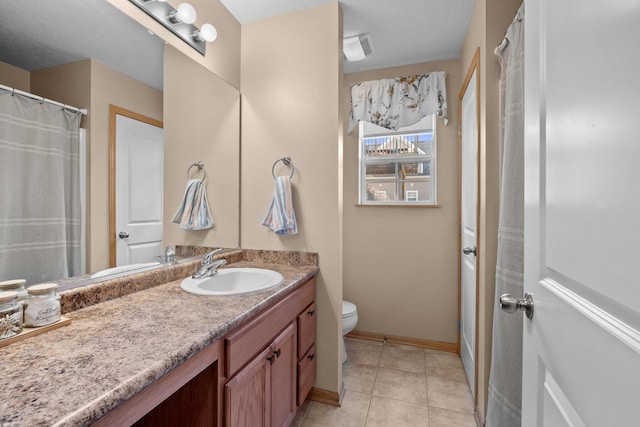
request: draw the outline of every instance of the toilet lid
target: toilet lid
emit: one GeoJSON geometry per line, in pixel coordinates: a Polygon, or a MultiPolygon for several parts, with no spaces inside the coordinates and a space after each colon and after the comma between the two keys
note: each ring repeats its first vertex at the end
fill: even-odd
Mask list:
{"type": "Polygon", "coordinates": [[[342,301],[342,317],[349,317],[355,314],[356,314],[357,310],[356,305],[348,301],[342,301]]]}

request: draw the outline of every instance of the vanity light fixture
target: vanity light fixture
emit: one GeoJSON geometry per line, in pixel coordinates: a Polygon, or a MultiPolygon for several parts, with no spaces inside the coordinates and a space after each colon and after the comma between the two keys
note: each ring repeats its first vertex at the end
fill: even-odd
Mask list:
{"type": "Polygon", "coordinates": [[[371,35],[367,33],[368,34],[362,34],[346,37],[343,40],[343,52],[346,59],[351,62],[363,60],[368,56],[375,52],[371,35]]]}
{"type": "Polygon", "coordinates": [[[214,26],[210,24],[203,24],[201,29],[194,25],[197,18],[197,14],[195,8],[188,3],[181,3],[176,9],[165,0],[129,0],[134,4],[204,56],[206,49],[206,43],[214,41],[217,37],[217,32],[214,26]]]}
{"type": "Polygon", "coordinates": [[[178,8],[174,10],[169,13],[169,20],[175,24],[180,23],[191,24],[195,23],[197,16],[196,10],[193,6],[188,3],[180,3],[178,8]]]}

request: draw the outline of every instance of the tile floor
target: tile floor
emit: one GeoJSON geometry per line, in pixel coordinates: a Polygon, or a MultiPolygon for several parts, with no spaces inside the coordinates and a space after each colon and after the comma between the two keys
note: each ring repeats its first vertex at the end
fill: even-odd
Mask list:
{"type": "Polygon", "coordinates": [[[401,427],[476,427],[473,412],[473,401],[460,358],[455,354],[412,347],[347,338],[346,343],[348,359],[343,368],[343,377],[345,392],[341,408],[307,400],[300,409],[292,425],[296,427],[364,427],[384,426],[401,427]]]}

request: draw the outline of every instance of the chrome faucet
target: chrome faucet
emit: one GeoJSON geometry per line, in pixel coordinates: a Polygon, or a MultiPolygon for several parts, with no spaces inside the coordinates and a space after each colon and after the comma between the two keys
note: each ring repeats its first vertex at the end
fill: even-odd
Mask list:
{"type": "Polygon", "coordinates": [[[159,255],[154,258],[156,259],[162,263],[165,263],[172,264],[176,262],[176,251],[174,246],[166,246],[164,255],[159,255]]]}
{"type": "Polygon", "coordinates": [[[227,261],[223,259],[215,261],[212,260],[214,254],[220,252],[223,248],[217,248],[203,256],[201,261],[202,265],[196,273],[191,277],[195,279],[199,279],[213,276],[217,274],[217,269],[222,266],[226,265],[227,261]]]}

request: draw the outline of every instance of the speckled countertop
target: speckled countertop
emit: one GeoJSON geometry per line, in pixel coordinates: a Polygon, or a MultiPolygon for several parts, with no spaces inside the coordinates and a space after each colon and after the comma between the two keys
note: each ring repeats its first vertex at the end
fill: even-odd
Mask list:
{"type": "MultiPolygon", "coordinates": [[[[2,426],[87,426],[109,411],[254,315],[282,298],[317,273],[317,254],[244,250],[234,261],[233,267],[260,267],[279,271],[285,278],[284,284],[274,289],[250,295],[218,297],[192,295],[181,290],[180,279],[157,285],[149,285],[127,295],[99,299],[85,298],[96,303],[64,314],[73,320],[70,325],[0,348],[2,386],[0,390],[0,422],[2,426]]],[[[137,279],[129,279],[129,283],[153,281],[153,272],[139,274],[137,279]]],[[[110,294],[97,285],[89,285],[85,291],[94,294],[110,294]]],[[[71,296],[77,300],[83,291],[75,289],[71,296]]],[[[188,275],[198,267],[195,263],[188,275]]]]}

